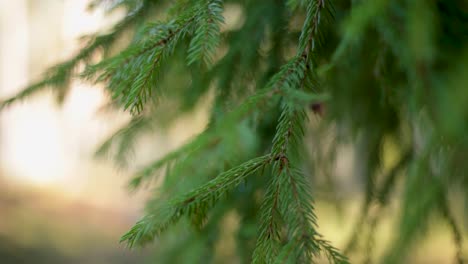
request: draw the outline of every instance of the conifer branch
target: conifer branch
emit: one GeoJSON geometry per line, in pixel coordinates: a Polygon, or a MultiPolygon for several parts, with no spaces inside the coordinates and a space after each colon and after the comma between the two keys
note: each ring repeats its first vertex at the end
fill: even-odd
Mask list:
{"type": "Polygon", "coordinates": [[[357,222],[354,226],[352,234],[343,250],[344,254],[347,255],[355,249],[359,242],[360,236],[363,232],[367,219],[372,223],[368,226],[370,227],[368,240],[372,240],[374,234],[373,230],[377,225],[380,219],[378,216],[381,215],[381,211],[387,207],[391,193],[396,187],[397,176],[399,176],[401,172],[410,162],[413,155],[410,151],[406,151],[402,156],[399,161],[385,176],[383,181],[380,187],[372,190],[373,194],[371,200],[365,200],[357,222]],[[373,202],[378,202],[378,207],[376,211],[370,216],[370,210],[373,202]]]}
{"type": "Polygon", "coordinates": [[[197,8],[187,10],[176,18],[165,24],[159,23],[145,31],[154,31],[158,33],[144,38],[142,43],[136,43],[126,49],[118,56],[101,62],[87,69],[83,75],[89,79],[93,78],[96,82],[105,81],[115,100],[123,105],[124,109],[129,109],[131,113],[137,114],[141,112],[145,103],[152,97],[152,93],[156,86],[163,62],[169,58],[172,54],[180,39],[192,32],[194,27],[197,28],[191,42],[188,56],[190,65],[199,60],[210,61],[219,40],[219,24],[223,22],[221,2],[212,0],[201,3],[197,8]]]}
{"type": "Polygon", "coordinates": [[[195,23],[197,28],[191,41],[190,44],[187,56],[189,65],[194,64],[196,62],[202,62],[208,65],[211,63],[217,47],[220,41],[220,27],[223,22],[224,24],[224,19],[222,15],[223,9],[221,0],[203,0],[205,1],[200,1],[195,23]]]}
{"type": "Polygon", "coordinates": [[[195,17],[183,16],[177,19],[169,21],[167,24],[154,24],[153,29],[158,34],[147,39],[142,40],[142,43],[135,43],[123,51],[120,55],[103,61],[86,69],[83,75],[89,79],[93,79],[97,82],[105,81],[109,90],[112,92],[113,99],[123,105],[124,109],[129,109],[131,113],[137,114],[142,111],[144,105],[151,97],[159,75],[163,61],[169,57],[173,52],[179,40],[185,36],[191,28],[195,17]]]}
{"type": "Polygon", "coordinates": [[[439,178],[432,173],[429,165],[429,149],[425,149],[423,154],[417,162],[413,164],[412,174],[406,179],[405,190],[403,201],[403,205],[398,227],[400,235],[392,244],[385,257],[386,263],[400,263],[410,250],[411,242],[415,241],[423,228],[427,227],[431,211],[440,207],[438,202],[444,199],[444,192],[443,185],[439,178]]]}
{"type": "MultiPolygon", "coordinates": [[[[274,260],[289,260],[294,249],[293,261],[300,259],[305,262],[312,261],[313,257],[319,254],[321,249],[325,251],[331,262],[336,263],[347,263],[347,259],[324,241],[316,239],[318,233],[315,229],[316,221],[308,188],[304,181],[304,176],[292,167],[291,158],[298,151],[301,139],[304,133],[304,126],[306,118],[305,112],[284,105],[273,141],[272,154],[275,162],[273,168],[273,179],[264,200],[262,218],[268,220],[260,228],[256,249],[254,253],[254,263],[268,263],[274,260]],[[299,241],[289,241],[281,250],[280,222],[277,218],[282,218],[288,227],[288,237],[293,237],[299,241]],[[284,201],[294,200],[294,206],[284,201]],[[275,216],[274,211],[279,211],[281,215],[275,216]]],[[[277,83],[281,86],[300,90],[306,78],[310,53],[315,47],[314,40],[316,40],[321,11],[324,7],[324,1],[316,1],[308,5],[308,14],[301,34],[298,55],[282,68],[283,76],[279,77],[277,83]]]]}
{"type": "Polygon", "coordinates": [[[148,9],[146,5],[142,4],[140,7],[129,14],[114,26],[110,33],[102,34],[95,36],[89,36],[85,47],[80,50],[74,57],[47,70],[45,75],[38,81],[30,85],[15,95],[9,98],[0,101],[0,110],[18,101],[35,94],[46,88],[52,88],[58,91],[59,101],[63,100],[64,95],[66,92],[70,80],[74,74],[76,67],[82,62],[86,63],[90,60],[91,56],[101,49],[105,49],[112,45],[116,39],[118,39],[123,32],[134,24],[136,20],[144,18],[148,9]]]}
{"type": "Polygon", "coordinates": [[[183,156],[190,155],[203,148],[217,144],[222,140],[225,132],[232,129],[239,121],[248,116],[255,110],[260,110],[270,103],[272,98],[276,94],[274,90],[263,90],[245,100],[242,104],[232,111],[228,113],[222,121],[213,124],[207,128],[207,130],[201,133],[188,143],[149,165],[137,172],[128,185],[133,189],[138,188],[142,183],[150,179],[156,172],[164,167],[164,165],[183,156]]]}
{"type": "Polygon", "coordinates": [[[229,191],[241,183],[245,178],[270,162],[271,158],[268,154],[248,161],[221,174],[216,178],[186,194],[180,197],[175,198],[167,202],[160,207],[153,210],[141,220],[126,234],[122,237],[121,241],[127,243],[129,247],[133,247],[137,245],[141,245],[152,240],[156,236],[160,234],[170,225],[178,221],[182,216],[187,215],[187,216],[199,214],[215,204],[217,201],[229,191]]]}
{"type": "Polygon", "coordinates": [[[219,27],[223,20],[221,2],[217,0],[211,0],[199,4],[198,7],[187,10],[176,18],[164,24],[156,24],[152,30],[158,34],[143,39],[142,43],[137,42],[123,51],[121,55],[101,62],[87,69],[83,76],[95,79],[95,82],[106,81],[108,88],[113,94],[113,99],[121,103],[125,109],[129,109],[131,113],[138,114],[143,110],[144,105],[151,97],[164,61],[170,57],[178,43],[185,35],[192,33],[194,26],[196,29],[188,53],[189,65],[201,59],[207,63],[211,60],[216,46],[219,41],[219,27]],[[96,76],[97,71],[101,73],[96,76]]]}
{"type": "Polygon", "coordinates": [[[163,168],[168,162],[176,160],[183,156],[189,156],[206,147],[212,146],[220,142],[227,131],[231,131],[236,124],[244,118],[251,115],[253,111],[262,110],[271,103],[274,96],[278,94],[275,90],[264,89],[248,98],[234,110],[226,114],[222,121],[211,124],[207,129],[188,143],[154,162],[137,172],[130,182],[129,185],[131,189],[137,189],[142,183],[147,181],[152,178],[157,171],[163,168]]]}
{"type": "Polygon", "coordinates": [[[462,264],[464,263],[463,258],[463,237],[462,232],[460,228],[457,224],[454,216],[450,211],[448,198],[446,193],[444,193],[443,198],[440,202],[439,200],[440,205],[440,209],[443,216],[447,222],[451,230],[456,250],[455,260],[457,264],[462,264]]]}
{"type": "Polygon", "coordinates": [[[355,7],[351,10],[351,14],[347,18],[347,19],[342,25],[342,31],[343,37],[335,51],[332,56],[331,63],[325,67],[329,69],[335,65],[338,61],[346,52],[349,47],[355,44],[361,40],[363,36],[365,31],[376,18],[383,15],[388,8],[387,7],[391,1],[385,0],[374,0],[376,1],[365,2],[361,2],[357,3],[355,7]]]}
{"type": "Polygon", "coordinates": [[[269,185],[260,209],[260,216],[262,220],[258,232],[256,245],[254,250],[252,263],[272,263],[279,255],[281,243],[281,228],[282,220],[280,216],[278,207],[280,190],[281,186],[279,182],[275,176],[269,185]]]}
{"type": "Polygon", "coordinates": [[[326,10],[325,1],[327,0],[315,0],[309,2],[307,6],[307,15],[302,29],[301,34],[299,41],[299,45],[298,54],[303,57],[307,61],[308,57],[309,59],[310,52],[314,50],[316,45],[314,44],[320,39],[319,30],[319,26],[323,15],[323,11],[326,10]]]}
{"type": "Polygon", "coordinates": [[[219,142],[219,138],[211,133],[207,132],[203,132],[196,137],[194,139],[175,150],[169,153],[162,158],[154,162],[140,170],[136,174],[130,181],[129,186],[131,189],[135,189],[141,186],[141,184],[151,179],[155,174],[159,170],[163,168],[166,164],[170,162],[178,159],[184,156],[190,155],[205,147],[210,146],[219,142]]]}
{"type": "Polygon", "coordinates": [[[153,126],[153,118],[146,116],[138,116],[133,118],[132,118],[130,122],[123,127],[119,129],[98,147],[95,153],[95,157],[103,157],[106,155],[110,154],[114,147],[116,148],[115,153],[112,153],[119,166],[126,166],[128,159],[127,157],[129,152],[131,152],[134,142],[139,135],[144,132],[151,129],[153,126]]]}

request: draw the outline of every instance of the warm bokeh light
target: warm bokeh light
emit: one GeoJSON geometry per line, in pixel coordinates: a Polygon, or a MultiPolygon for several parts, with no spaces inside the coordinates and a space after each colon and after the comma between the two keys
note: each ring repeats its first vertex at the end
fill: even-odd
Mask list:
{"type": "MultiPolygon", "coordinates": [[[[51,92],[45,92],[3,110],[0,114],[0,212],[2,219],[0,226],[0,263],[49,263],[126,263],[136,261],[138,255],[123,250],[118,244],[119,236],[135,222],[141,207],[142,195],[130,195],[124,185],[128,179],[126,171],[117,171],[110,161],[98,161],[93,158],[93,153],[100,142],[128,119],[128,115],[121,112],[110,112],[103,115],[96,114],[108,100],[103,90],[86,83],[73,82],[69,93],[63,105],[59,106],[51,92]]],[[[5,98],[24,88],[27,84],[39,78],[45,69],[70,56],[79,49],[81,44],[78,38],[112,23],[116,18],[106,16],[102,11],[89,12],[85,9],[89,1],[75,0],[60,1],[54,0],[35,1],[31,0],[0,0],[0,98],[5,98]]]]}
{"type": "MultiPolygon", "coordinates": [[[[21,104],[8,109],[2,113],[1,147],[3,155],[0,163],[7,176],[35,184],[46,185],[69,181],[71,177],[77,176],[80,157],[76,154],[80,148],[97,144],[96,140],[87,140],[80,136],[83,127],[91,133],[104,128],[91,122],[96,110],[105,101],[101,91],[84,85],[73,85],[72,91],[62,109],[56,107],[50,94],[41,95],[30,100],[25,104],[21,104]]],[[[2,46],[2,76],[1,95],[9,95],[25,86],[28,82],[36,78],[44,68],[71,54],[77,48],[76,41],[79,36],[93,32],[104,23],[103,12],[86,12],[87,1],[46,1],[42,3],[33,3],[26,1],[2,1],[3,18],[2,29],[2,46]],[[41,52],[35,45],[44,48],[50,42],[50,48],[41,52]],[[61,43],[53,43],[52,39],[59,39],[61,43]],[[64,47],[60,52],[55,46],[64,47]],[[27,41],[39,38],[38,42],[27,41]],[[29,58],[27,54],[35,54],[29,58]],[[48,24],[54,27],[44,27],[48,24]],[[10,26],[14,23],[15,27],[10,26]]]]}

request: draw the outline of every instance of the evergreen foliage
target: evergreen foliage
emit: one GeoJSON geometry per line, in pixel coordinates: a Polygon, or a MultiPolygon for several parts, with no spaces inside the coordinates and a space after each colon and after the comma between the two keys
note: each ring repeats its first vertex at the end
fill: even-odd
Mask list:
{"type": "Polygon", "coordinates": [[[182,146],[138,171],[129,183],[133,190],[149,184],[157,176],[164,177],[147,204],[146,213],[122,239],[130,248],[156,241],[158,245],[158,263],[191,263],[213,261],[225,217],[234,211],[240,220],[236,232],[237,252],[240,263],[314,263],[325,258],[331,263],[348,263],[348,257],[361,248],[368,263],[374,263],[374,234],[383,215],[393,201],[398,200],[400,212],[394,239],[379,263],[402,263],[419,237],[426,232],[431,219],[436,215],[445,220],[453,234],[457,262],[463,262],[461,214],[454,214],[454,195],[467,200],[468,165],[465,161],[468,151],[468,74],[468,5],[463,0],[377,0],[373,1],[317,0],[176,0],[99,0],[92,3],[91,8],[105,8],[109,13],[122,7],[127,13],[110,31],[84,38],[86,45],[72,58],[50,69],[43,78],[13,97],[2,101],[1,108],[48,88],[57,92],[57,98],[63,101],[71,77],[104,84],[115,105],[129,111],[135,117],[100,147],[97,154],[113,154],[120,165],[126,164],[134,139],[192,109],[209,94],[213,95],[210,122],[204,131],[182,146]],[[320,189],[328,189],[336,194],[342,191],[327,168],[335,163],[331,153],[342,144],[351,144],[355,150],[356,172],[349,174],[363,184],[364,199],[357,224],[342,254],[320,235],[312,199],[320,199],[320,189]],[[382,152],[389,141],[396,142],[398,162],[389,168],[385,165],[382,152]],[[234,4],[242,9],[242,20],[238,26],[227,26],[224,16],[234,4]],[[319,140],[331,135],[333,139],[329,152],[319,140]],[[133,36],[126,47],[118,46],[118,40],[128,37],[129,32],[133,36]],[[310,117],[319,123],[321,130],[311,126],[310,117]],[[308,151],[313,130],[314,151],[308,151]]]}

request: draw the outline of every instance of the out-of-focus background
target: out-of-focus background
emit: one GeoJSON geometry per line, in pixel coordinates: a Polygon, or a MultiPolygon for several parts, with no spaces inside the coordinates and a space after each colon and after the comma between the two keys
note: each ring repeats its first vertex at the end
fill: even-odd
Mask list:
{"type": "MultiPolygon", "coordinates": [[[[179,144],[204,126],[203,115],[195,116],[183,121],[184,129],[170,128],[165,132],[156,132],[149,138],[144,138],[138,144],[138,151],[127,169],[116,168],[111,161],[92,157],[99,144],[129,119],[128,114],[123,112],[101,111],[108,99],[101,88],[74,81],[72,88],[63,105],[59,105],[52,94],[42,93],[2,111],[0,115],[0,263],[141,263],[150,253],[151,249],[130,251],[118,243],[120,236],[131,227],[141,214],[146,192],[131,194],[126,187],[131,172],[149,160],[153,160],[179,144]]],[[[90,1],[82,0],[0,0],[0,97],[5,98],[24,88],[27,84],[39,78],[45,69],[73,55],[80,47],[79,37],[111,25],[119,18],[118,10],[110,16],[99,10],[90,11],[86,9],[90,1]]]]}
{"type": "MultiPolygon", "coordinates": [[[[129,119],[129,115],[124,112],[101,111],[109,100],[101,88],[75,81],[64,103],[60,106],[51,94],[44,93],[7,108],[0,113],[0,263],[130,263],[155,262],[151,255],[151,247],[142,250],[130,251],[118,242],[121,235],[132,226],[141,214],[147,190],[131,194],[126,187],[129,176],[136,168],[176,147],[204,127],[207,115],[202,111],[189,116],[164,131],[156,131],[136,144],[138,149],[127,168],[116,168],[111,161],[104,159],[94,159],[93,154],[99,144],[129,119]]],[[[109,16],[99,10],[87,11],[88,0],[0,0],[0,98],[8,97],[40,77],[45,69],[70,56],[80,48],[79,37],[109,26],[119,19],[118,11],[109,16]]],[[[414,263],[452,263],[454,253],[449,227],[437,224],[428,238],[418,245],[414,263]]],[[[337,246],[342,246],[349,236],[354,221],[344,221],[353,217],[342,218],[333,207],[322,201],[317,201],[317,210],[321,232],[337,246]]],[[[344,147],[339,152],[337,174],[346,177],[352,164],[350,150],[344,147]]],[[[386,241],[392,236],[391,225],[395,217],[390,215],[379,232],[378,239],[386,241]]],[[[357,216],[359,195],[347,202],[346,216],[357,216]]],[[[392,164],[392,147],[388,146],[387,161],[392,164]]],[[[351,188],[356,183],[344,180],[351,188]]]]}

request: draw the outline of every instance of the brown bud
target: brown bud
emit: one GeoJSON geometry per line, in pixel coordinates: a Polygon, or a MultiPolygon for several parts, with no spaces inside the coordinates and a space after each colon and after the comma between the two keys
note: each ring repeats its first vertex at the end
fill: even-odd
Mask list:
{"type": "Polygon", "coordinates": [[[314,103],[310,105],[310,108],[315,114],[319,114],[317,115],[323,116],[325,112],[325,105],[322,103],[314,103]]]}

